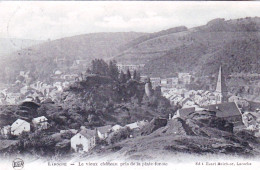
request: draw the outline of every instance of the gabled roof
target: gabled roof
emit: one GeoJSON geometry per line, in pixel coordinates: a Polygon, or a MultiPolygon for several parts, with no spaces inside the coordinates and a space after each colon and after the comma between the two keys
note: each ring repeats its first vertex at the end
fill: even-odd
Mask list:
{"type": "Polygon", "coordinates": [[[78,133],[80,134],[88,139],[89,139],[95,136],[96,135],[96,131],[95,130],[85,129],[83,130],[82,130],[78,133]]]}
{"type": "Polygon", "coordinates": [[[29,124],[27,121],[21,119],[17,119],[11,126],[12,130],[16,130],[18,128],[22,125],[26,123],[29,124]]]}
{"type": "Polygon", "coordinates": [[[211,105],[205,106],[203,107],[207,109],[210,111],[212,111],[216,112],[216,116],[219,117],[226,117],[242,115],[241,112],[237,106],[235,102],[226,102],[228,103],[223,103],[211,105]]]}
{"type": "Polygon", "coordinates": [[[98,127],[97,129],[99,132],[103,134],[109,132],[112,128],[112,126],[110,125],[105,125],[107,126],[98,127]]]}

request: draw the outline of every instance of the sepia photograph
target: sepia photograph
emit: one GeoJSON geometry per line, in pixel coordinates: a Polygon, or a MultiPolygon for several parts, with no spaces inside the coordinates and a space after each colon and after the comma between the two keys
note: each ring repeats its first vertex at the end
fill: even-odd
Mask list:
{"type": "Polygon", "coordinates": [[[222,169],[260,169],[260,2],[254,1],[78,1],[0,1],[0,153],[0,170],[47,170],[90,170],[125,169],[149,170],[222,169]]]}

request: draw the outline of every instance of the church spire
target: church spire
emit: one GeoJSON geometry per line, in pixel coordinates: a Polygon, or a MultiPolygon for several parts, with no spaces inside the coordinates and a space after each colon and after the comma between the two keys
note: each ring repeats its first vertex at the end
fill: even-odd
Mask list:
{"type": "Polygon", "coordinates": [[[219,71],[217,83],[216,89],[215,93],[217,94],[217,103],[221,103],[225,101],[227,101],[227,92],[228,94],[226,83],[225,84],[225,79],[222,72],[222,68],[220,65],[219,71]]]}

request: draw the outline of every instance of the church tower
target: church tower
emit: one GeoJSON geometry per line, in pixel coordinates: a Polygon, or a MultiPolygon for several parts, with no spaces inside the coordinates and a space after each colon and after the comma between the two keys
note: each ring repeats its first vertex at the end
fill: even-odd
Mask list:
{"type": "Polygon", "coordinates": [[[225,79],[222,73],[222,68],[220,65],[219,71],[217,83],[215,94],[216,98],[216,104],[223,103],[223,102],[227,102],[228,99],[227,98],[228,92],[227,87],[225,83],[225,79]]]}

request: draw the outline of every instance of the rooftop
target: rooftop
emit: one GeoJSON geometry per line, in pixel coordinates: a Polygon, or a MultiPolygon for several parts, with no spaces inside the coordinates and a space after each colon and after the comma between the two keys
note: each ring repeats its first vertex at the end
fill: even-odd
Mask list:
{"type": "Polygon", "coordinates": [[[95,136],[96,132],[95,130],[85,129],[84,129],[79,132],[79,133],[85,137],[89,139],[95,136]]]}
{"type": "Polygon", "coordinates": [[[212,111],[216,112],[216,116],[219,117],[228,117],[242,115],[240,111],[235,102],[228,102],[226,103],[216,104],[205,106],[203,107],[209,110],[210,111],[212,111]]]}
{"type": "Polygon", "coordinates": [[[107,126],[98,127],[97,129],[100,133],[104,134],[102,133],[106,133],[109,132],[112,128],[112,126],[110,125],[105,125],[107,126]]]}

